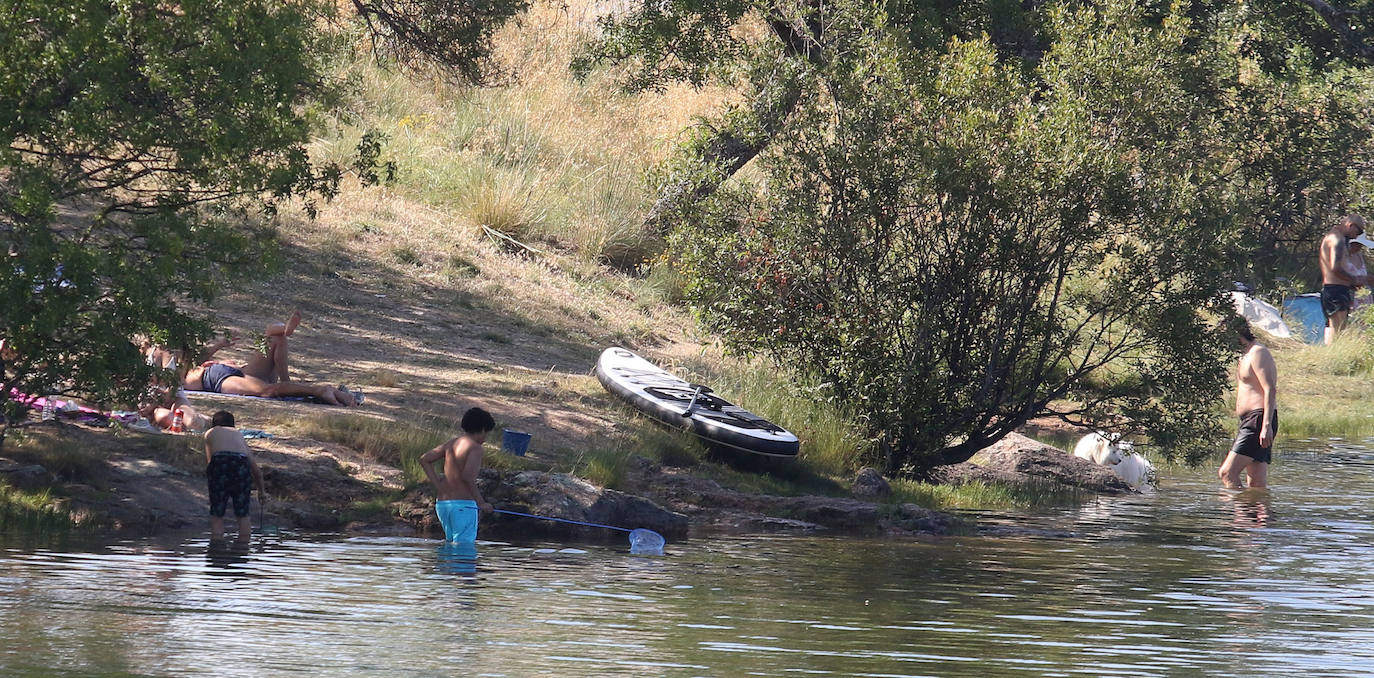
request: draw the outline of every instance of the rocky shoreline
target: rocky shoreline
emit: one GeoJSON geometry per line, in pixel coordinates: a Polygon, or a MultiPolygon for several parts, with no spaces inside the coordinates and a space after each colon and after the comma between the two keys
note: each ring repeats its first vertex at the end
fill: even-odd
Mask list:
{"type": "MultiPolygon", "coordinates": [[[[569,520],[657,531],[671,539],[706,533],[823,533],[842,536],[922,537],[961,534],[1006,535],[1016,528],[972,525],[948,513],[886,500],[887,483],[875,470],[865,469],[848,489],[850,496],[777,496],[733,491],[686,469],[663,466],[643,457],[632,460],[623,491],[604,489],[563,473],[484,469],[479,480],[484,496],[497,508],[569,520]]],[[[58,437],[87,451],[83,463],[35,457],[11,446],[0,460],[0,481],[18,489],[50,491],[53,508],[71,515],[78,524],[118,530],[151,531],[195,528],[204,523],[206,500],[202,456],[186,443],[164,438],[133,446],[121,437],[68,425],[36,428],[30,435],[58,437]]],[[[405,472],[366,460],[345,447],[311,441],[298,445],[276,444],[258,453],[269,497],[262,520],[276,527],[301,530],[438,535],[429,488],[406,488],[405,472]]],[[[1093,494],[1120,494],[1134,491],[1108,470],[1015,433],[966,463],[942,469],[939,481],[953,485],[976,482],[1071,488],[1093,494]]],[[[489,533],[522,533],[585,539],[617,535],[613,531],[503,515],[483,516],[482,529],[489,533]]]]}

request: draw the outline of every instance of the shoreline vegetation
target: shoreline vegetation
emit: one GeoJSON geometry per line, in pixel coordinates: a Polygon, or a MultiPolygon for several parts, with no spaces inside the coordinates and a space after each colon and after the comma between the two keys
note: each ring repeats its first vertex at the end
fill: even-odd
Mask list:
{"type": "MultiPolygon", "coordinates": [[[[670,85],[662,93],[620,94],[613,73],[594,73],[582,82],[569,78],[566,66],[593,17],[541,4],[498,35],[496,57],[519,79],[497,87],[467,91],[388,72],[362,61],[344,66],[359,85],[358,98],[311,150],[322,159],[343,162],[368,131],[383,134],[382,159],[397,169],[391,182],[371,188],[346,180],[339,196],[309,219],[304,204],[282,212],[275,225],[284,265],[267,278],[243,282],[212,309],[218,325],[246,334],[295,307],[306,315],[293,356],[300,380],[330,380],[364,387],[370,400],[358,413],[273,402],[197,400],[201,407],[232,409],[245,425],[274,435],[250,444],[263,453],[270,495],[298,493],[291,521],[303,526],[388,521],[426,500],[417,456],[457,433],[456,414],[477,403],[497,414],[499,425],[532,432],[535,442],[528,457],[509,456],[489,443],[486,467],[507,471],[537,470],[571,474],[608,489],[624,487],[634,458],[642,456],[741,492],[787,496],[846,496],[855,473],[870,462],[872,443],[856,434],[851,417],[775,366],[729,358],[684,308],[682,283],[660,240],[639,228],[654,192],[646,179],[695,120],[732,103],[726,91],[670,85]],[[607,345],[627,345],[794,431],[804,440],[801,462],[782,474],[742,471],[710,458],[691,437],[658,427],[606,394],[588,373],[597,353],[607,345]]],[[[166,502],[166,495],[134,489],[172,483],[194,505],[203,456],[198,439],[60,425],[37,426],[13,433],[3,454],[21,464],[42,466],[52,479],[28,491],[0,484],[0,529],[112,524],[89,506],[166,502]]],[[[1359,407],[1374,400],[1374,335],[1356,331],[1329,347],[1273,342],[1280,371],[1281,439],[1374,436],[1374,416],[1359,407]]],[[[973,482],[959,487],[895,480],[884,505],[914,504],[931,509],[1024,509],[1083,500],[1082,491],[973,482]]],[[[1071,450],[1074,434],[1029,431],[1042,442],[1071,450]]]]}
{"type": "MultiPolygon", "coordinates": [[[[514,457],[490,442],[485,467],[510,472],[530,470],[569,474],[611,490],[624,489],[629,467],[637,456],[680,469],[735,491],[778,496],[849,496],[848,483],[863,463],[863,441],[846,436],[845,415],[785,388],[775,370],[731,364],[730,371],[713,371],[702,362],[694,373],[717,378],[727,393],[770,418],[805,432],[802,460],[780,474],[740,470],[713,457],[688,434],[663,428],[603,393],[590,375],[564,375],[566,392],[577,392],[614,421],[609,434],[529,457],[514,457]]],[[[0,482],[0,529],[40,532],[73,527],[110,528],[111,520],[97,511],[70,509],[73,496],[94,494],[120,498],[121,488],[108,487],[110,450],[151,466],[169,466],[188,476],[188,486],[201,484],[199,437],[149,435],[118,430],[92,430],[64,424],[31,428],[11,442],[8,458],[44,468],[53,477],[50,485],[25,491],[0,482]]],[[[289,488],[308,503],[328,503],[339,524],[395,522],[405,508],[425,503],[425,479],[416,462],[420,454],[451,436],[457,421],[433,413],[384,418],[371,413],[336,413],[317,407],[262,403],[267,428],[275,432],[272,448],[343,448],[383,469],[396,469],[396,477],[385,481],[363,475],[367,488],[342,502],[328,496],[334,486],[289,488]]],[[[1281,374],[1282,431],[1279,455],[1302,439],[1360,439],[1374,435],[1374,416],[1359,408],[1374,395],[1370,371],[1374,336],[1356,329],[1329,346],[1271,339],[1281,374]]],[[[947,485],[892,479],[892,494],[874,501],[885,507],[909,503],[935,510],[1026,510],[1085,501],[1092,492],[1038,483],[975,483],[947,485]]],[[[1078,434],[1069,429],[1031,426],[1025,434],[1049,446],[1070,449],[1078,434]]],[[[522,396],[548,397],[545,375],[525,370],[525,380],[512,380],[508,388],[522,396]]],[[[278,475],[272,494],[278,496],[289,479],[278,475]]],[[[163,470],[143,476],[143,483],[157,484],[163,470]]],[[[345,460],[338,466],[357,476],[360,469],[345,460]]],[[[1219,446],[1223,446],[1232,430],[1219,430],[1219,446]]],[[[1146,452],[1156,464],[1168,469],[1168,461],[1146,452]]]]}
{"type": "MultiPolygon", "coordinates": [[[[507,388],[523,397],[559,401],[574,393],[612,422],[609,431],[559,449],[538,449],[526,458],[500,452],[498,439],[489,443],[485,466],[502,472],[543,471],[568,474],[604,488],[636,492],[628,478],[638,456],[737,492],[787,497],[852,497],[848,485],[863,462],[863,441],[844,436],[844,415],[793,392],[788,398],[774,371],[732,364],[733,372],[693,372],[718,378],[728,393],[770,418],[805,432],[802,460],[777,473],[742,470],[711,456],[692,436],[659,426],[603,393],[591,375],[560,375],[569,383],[550,395],[544,373],[520,370],[507,388]]],[[[425,512],[428,500],[418,455],[447,439],[457,427],[453,418],[430,414],[389,417],[370,412],[340,413],[316,407],[263,402],[254,409],[275,438],[252,443],[269,451],[265,458],[273,519],[317,527],[375,529],[425,512]],[[339,497],[340,483],[301,474],[295,467],[323,464],[354,481],[339,497]],[[276,496],[291,495],[293,507],[283,515],[276,496]]],[[[154,488],[177,475],[190,513],[199,510],[203,492],[200,439],[55,424],[32,427],[12,441],[6,455],[21,465],[41,465],[52,477],[49,485],[23,491],[0,482],[0,529],[39,533],[66,529],[155,528],[158,521],[101,514],[101,498],[105,506],[166,500],[165,492],[131,492],[130,481],[154,488]],[[117,474],[113,467],[144,469],[130,474],[117,474]]],[[[1305,439],[1360,439],[1374,436],[1374,417],[1358,408],[1374,394],[1369,372],[1374,336],[1356,329],[1329,347],[1271,340],[1280,369],[1282,424],[1277,458],[1305,439]]],[[[885,508],[911,503],[930,510],[1025,510],[1078,503],[1096,495],[1089,491],[1048,483],[970,482],[961,486],[891,479],[891,495],[870,500],[885,508]]],[[[1046,421],[1023,431],[1031,440],[1069,450],[1078,433],[1046,421]]],[[[1228,418],[1229,430],[1218,430],[1219,451],[1235,425],[1228,418]]],[[[1164,470],[1170,464],[1147,450],[1147,455],[1164,470]]]]}

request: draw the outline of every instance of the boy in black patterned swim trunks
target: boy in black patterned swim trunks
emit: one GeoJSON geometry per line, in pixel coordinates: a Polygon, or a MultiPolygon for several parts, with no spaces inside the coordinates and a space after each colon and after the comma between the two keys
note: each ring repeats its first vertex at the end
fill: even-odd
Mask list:
{"type": "Polygon", "coordinates": [[[225,410],[213,414],[211,427],[205,434],[207,463],[206,474],[209,493],[211,532],[212,541],[221,540],[224,530],[223,518],[231,500],[238,525],[237,542],[248,543],[251,534],[251,522],[249,516],[250,490],[256,488],[261,503],[265,501],[262,473],[252,456],[240,432],[236,429],[233,415],[225,410]]]}
{"type": "Polygon", "coordinates": [[[1271,451],[1278,424],[1276,406],[1277,370],[1272,356],[1267,347],[1257,344],[1247,322],[1237,318],[1231,327],[1242,350],[1237,372],[1236,412],[1241,421],[1235,442],[1217,473],[1226,489],[1243,489],[1240,479],[1241,470],[1245,471],[1250,488],[1267,488],[1267,471],[1272,458],[1271,451]]]}

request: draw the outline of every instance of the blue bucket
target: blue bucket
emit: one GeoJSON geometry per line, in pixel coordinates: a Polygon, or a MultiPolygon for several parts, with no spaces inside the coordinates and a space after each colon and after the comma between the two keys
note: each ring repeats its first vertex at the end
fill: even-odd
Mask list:
{"type": "Polygon", "coordinates": [[[509,429],[503,429],[501,446],[502,450],[507,451],[517,456],[525,456],[532,437],[530,434],[509,429]]]}

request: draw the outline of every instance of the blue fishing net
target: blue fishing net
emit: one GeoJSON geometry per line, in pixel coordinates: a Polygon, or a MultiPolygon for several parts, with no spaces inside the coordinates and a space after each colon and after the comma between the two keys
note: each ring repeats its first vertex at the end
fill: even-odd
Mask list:
{"type": "Polygon", "coordinates": [[[629,537],[631,554],[654,555],[663,555],[665,540],[660,534],[651,530],[641,528],[630,531],[629,537]]]}

